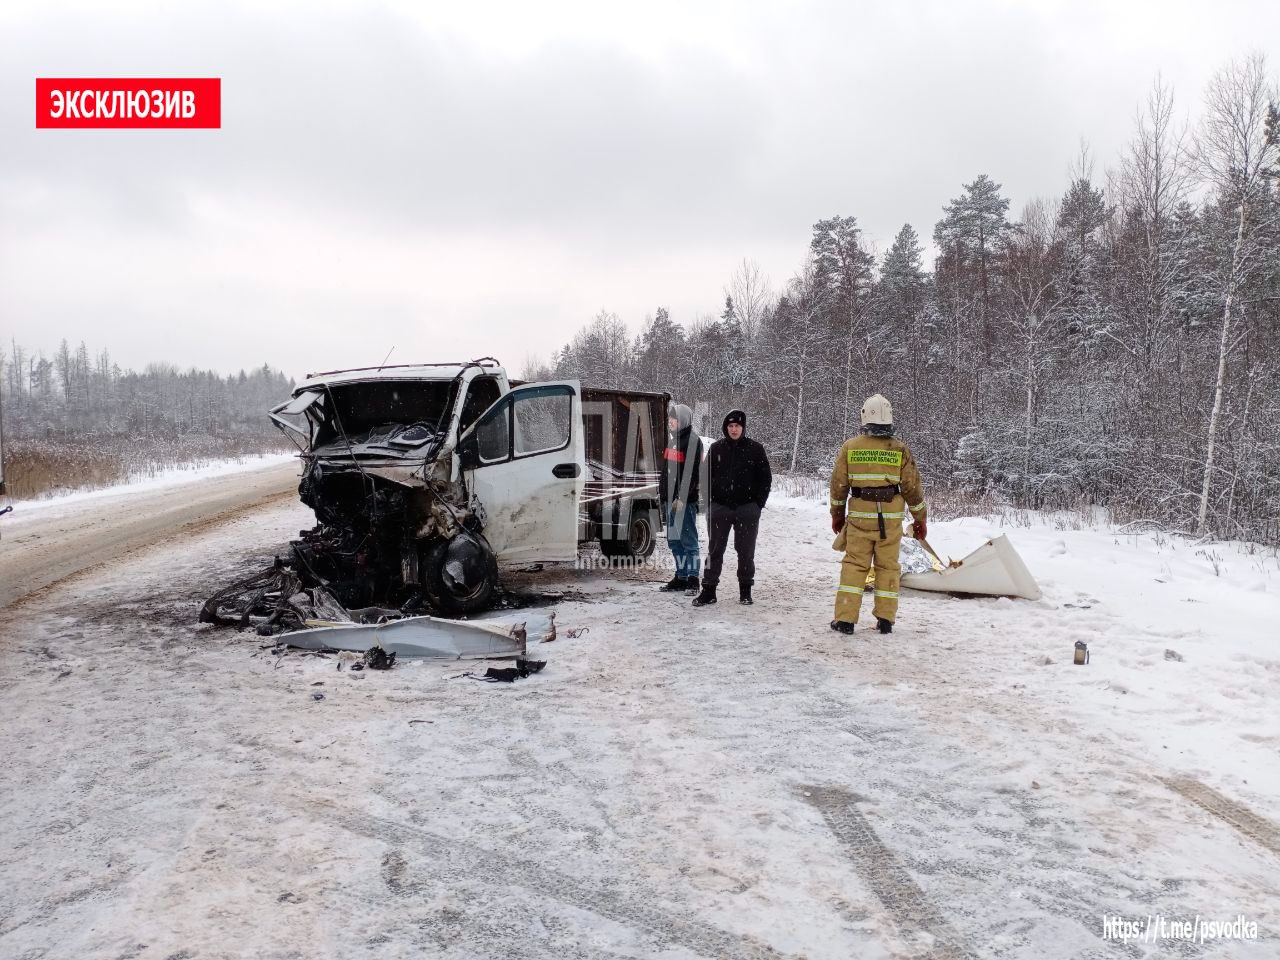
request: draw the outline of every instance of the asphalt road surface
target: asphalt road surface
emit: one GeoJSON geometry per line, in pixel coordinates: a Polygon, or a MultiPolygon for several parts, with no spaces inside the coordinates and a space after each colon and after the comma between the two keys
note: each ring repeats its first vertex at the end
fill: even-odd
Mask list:
{"type": "Polygon", "coordinates": [[[259,506],[296,497],[297,464],[292,462],[262,469],[229,474],[158,490],[90,498],[61,505],[39,505],[27,512],[19,508],[0,521],[0,607],[6,607],[31,594],[170,539],[188,537],[259,506]]]}

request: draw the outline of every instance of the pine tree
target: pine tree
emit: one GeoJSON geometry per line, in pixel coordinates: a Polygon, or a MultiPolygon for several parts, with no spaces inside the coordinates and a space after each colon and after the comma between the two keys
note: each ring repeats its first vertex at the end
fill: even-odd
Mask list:
{"type": "Polygon", "coordinates": [[[828,331],[833,347],[839,347],[844,356],[843,399],[840,404],[839,429],[844,436],[849,434],[855,372],[856,345],[870,345],[865,323],[867,303],[873,279],[874,257],[864,248],[856,217],[837,217],[818,221],[813,227],[810,248],[815,294],[822,298],[818,308],[826,315],[828,331]]]}

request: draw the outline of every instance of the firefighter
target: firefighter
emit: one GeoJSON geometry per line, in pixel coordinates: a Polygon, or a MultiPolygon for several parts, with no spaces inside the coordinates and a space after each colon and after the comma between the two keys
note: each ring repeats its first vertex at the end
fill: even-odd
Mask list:
{"type": "Polygon", "coordinates": [[[877,394],[866,400],[861,412],[862,434],[843,443],[830,479],[830,504],[833,532],[845,534],[845,551],[831,629],[851,635],[859,617],[861,601],[869,569],[875,567],[874,613],[880,634],[891,633],[897,612],[900,569],[899,552],[906,509],[913,518],[912,536],[921,541],[927,536],[926,506],[919,474],[908,445],[893,436],[892,407],[886,398],[877,394]]]}

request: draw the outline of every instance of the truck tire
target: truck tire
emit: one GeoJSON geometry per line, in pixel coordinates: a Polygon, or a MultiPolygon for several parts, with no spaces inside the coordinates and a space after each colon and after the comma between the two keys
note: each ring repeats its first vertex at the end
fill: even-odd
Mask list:
{"type": "Polygon", "coordinates": [[[645,559],[654,552],[657,537],[656,512],[650,504],[637,504],[632,507],[627,529],[626,539],[602,538],[600,544],[602,553],[608,558],[633,561],[645,559]]]}
{"type": "Polygon", "coordinates": [[[487,608],[492,602],[498,586],[498,567],[493,552],[482,538],[464,532],[448,540],[439,540],[426,547],[422,556],[420,575],[423,588],[438,611],[446,615],[461,615],[479,612],[487,608]]]}

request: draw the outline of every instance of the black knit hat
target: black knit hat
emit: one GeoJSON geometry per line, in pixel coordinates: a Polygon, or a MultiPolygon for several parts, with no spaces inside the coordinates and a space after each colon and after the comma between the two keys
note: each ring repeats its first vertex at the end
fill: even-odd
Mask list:
{"type": "Polygon", "coordinates": [[[746,424],[746,415],[744,410],[736,409],[729,412],[726,416],[723,423],[722,430],[727,437],[727,428],[731,423],[736,423],[742,426],[745,432],[746,424]]]}

